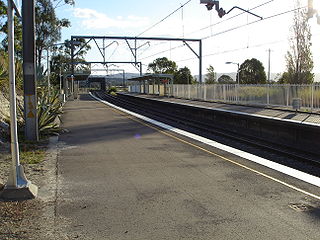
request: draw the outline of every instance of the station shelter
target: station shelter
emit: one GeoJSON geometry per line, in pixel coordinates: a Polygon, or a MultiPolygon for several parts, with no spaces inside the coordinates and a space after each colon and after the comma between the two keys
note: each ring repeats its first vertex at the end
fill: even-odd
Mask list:
{"type": "Polygon", "coordinates": [[[141,76],[129,79],[128,78],[129,83],[132,82],[134,83],[129,85],[129,92],[136,93],[147,94],[163,96],[172,96],[173,82],[173,75],[171,74],[146,74],[141,76]]]}

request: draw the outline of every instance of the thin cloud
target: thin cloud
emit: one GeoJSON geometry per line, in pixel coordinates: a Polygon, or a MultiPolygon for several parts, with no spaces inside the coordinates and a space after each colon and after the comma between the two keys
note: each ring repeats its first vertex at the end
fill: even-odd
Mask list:
{"type": "Polygon", "coordinates": [[[77,18],[82,19],[82,22],[81,22],[83,26],[89,29],[98,29],[119,28],[139,28],[148,26],[150,24],[148,18],[144,17],[135,16],[131,15],[127,17],[118,16],[114,19],[109,17],[105,14],[104,13],[100,13],[92,9],[84,8],[75,8],[73,11],[74,16],[77,18]]]}

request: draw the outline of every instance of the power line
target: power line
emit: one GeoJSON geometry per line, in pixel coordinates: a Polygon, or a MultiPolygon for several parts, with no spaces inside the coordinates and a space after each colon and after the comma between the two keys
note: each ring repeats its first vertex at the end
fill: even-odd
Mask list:
{"type": "MultiPolygon", "coordinates": [[[[192,1],[190,0],[189,0],[167,16],[161,20],[144,31],[138,35],[136,36],[139,36],[143,34],[151,29],[162,22],[168,18],[180,9],[182,8],[190,2],[192,1]]],[[[161,51],[157,53],[141,58],[141,60],[149,58],[157,55],[163,53],[179,48],[183,47],[185,45],[180,45],[180,46],[161,51]]],[[[196,32],[201,31],[205,29],[222,23],[223,22],[227,21],[243,14],[245,13],[241,13],[236,15],[222,21],[208,26],[199,30],[195,31],[196,32]]],[[[276,0],[271,0],[254,7],[248,10],[253,10],[268,4],[276,0]]],[[[188,33],[190,34],[194,33],[193,31],[192,33],[188,33]]]]}
{"type": "Polygon", "coordinates": [[[190,0],[188,1],[175,10],[165,17],[158,22],[153,25],[152,26],[148,28],[144,31],[138,35],[136,36],[138,37],[142,35],[143,34],[156,26],[164,21],[178,11],[186,5],[192,1],[193,0],[190,0]]]}
{"type": "MultiPolygon", "coordinates": [[[[203,58],[211,56],[221,55],[222,54],[231,53],[235,52],[249,49],[253,48],[257,48],[265,46],[269,45],[268,46],[276,44],[287,41],[293,41],[291,40],[298,38],[296,37],[292,37],[288,39],[286,39],[278,40],[270,42],[257,44],[249,47],[244,47],[233,49],[226,50],[218,52],[208,54],[204,55],[203,54],[203,58]]],[[[191,60],[196,59],[198,58],[194,57],[191,57],[193,58],[190,58],[178,60],[175,62],[182,62],[191,60]]],[[[312,36],[320,36],[320,34],[316,34],[312,36]]]]}
{"type": "MultiPolygon", "coordinates": [[[[241,15],[245,14],[245,12],[243,12],[238,14],[221,21],[217,23],[213,24],[211,24],[198,30],[188,33],[189,34],[191,34],[202,31],[206,29],[220,24],[224,22],[228,21],[241,15]]],[[[270,1],[263,3],[250,9],[249,10],[249,11],[259,8],[268,4],[276,0],[270,0],[270,1]]]]}
{"type": "Polygon", "coordinates": [[[270,17],[266,17],[260,20],[261,19],[252,22],[235,27],[231,28],[215,34],[207,36],[201,39],[204,40],[208,39],[215,36],[216,36],[233,31],[247,26],[250,25],[263,21],[276,17],[293,12],[299,10],[306,8],[307,7],[301,7],[291,10],[289,10],[284,12],[269,16],[270,17]]]}
{"type": "Polygon", "coordinates": [[[176,46],[176,47],[161,51],[151,55],[147,56],[143,58],[138,59],[141,60],[149,58],[160,54],[163,53],[173,50],[186,46],[184,44],[182,45],[176,46]]]}
{"type": "MultiPolygon", "coordinates": [[[[257,20],[249,23],[232,28],[206,37],[202,38],[202,40],[205,40],[210,38],[216,36],[236,30],[246,26],[270,19],[276,17],[286,14],[302,9],[307,8],[305,7],[302,7],[298,8],[290,10],[273,15],[266,17],[265,18],[261,20],[257,20]]],[[[141,60],[145,59],[167,52],[171,50],[177,49],[182,47],[185,45],[179,45],[177,47],[165,50],[159,52],[148,56],[141,59],[141,60]]],[[[203,57],[208,56],[210,56],[210,54],[208,55],[204,55],[203,57]]],[[[186,59],[189,60],[194,59],[196,58],[189,58],[191,59],[186,59]]],[[[216,55],[216,52],[215,54],[211,54],[212,55],[216,55]]],[[[242,50],[242,49],[243,48],[239,49],[242,50]]],[[[187,61],[186,60],[182,60],[185,61],[187,61]]],[[[246,48],[248,48],[247,46],[246,48]]],[[[228,50],[227,52],[229,52],[228,50]]]]}
{"type": "MultiPolygon", "coordinates": [[[[248,49],[261,47],[267,45],[271,45],[286,41],[288,40],[286,39],[284,40],[279,40],[271,42],[266,43],[262,43],[250,46],[250,47],[245,46],[245,47],[238,48],[226,50],[218,52],[208,54],[204,55],[203,56],[203,57],[207,57],[212,56],[223,54],[237,52],[237,51],[246,50],[248,49]]],[[[197,58],[196,57],[192,57],[193,58],[181,59],[183,60],[178,60],[175,62],[180,62],[192,60],[197,58]]]]}

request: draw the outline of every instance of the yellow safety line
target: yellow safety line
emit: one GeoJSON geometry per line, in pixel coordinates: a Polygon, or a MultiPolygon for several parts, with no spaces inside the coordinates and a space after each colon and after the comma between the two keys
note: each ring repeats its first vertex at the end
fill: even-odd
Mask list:
{"type": "Polygon", "coordinates": [[[309,196],[314,198],[318,200],[320,200],[320,196],[311,193],[306,191],[287,183],[268,175],[252,168],[246,166],[230,159],[201,147],[178,137],[168,133],[164,131],[139,119],[121,111],[110,106],[108,107],[110,107],[112,111],[116,112],[130,119],[143,125],[153,129],[167,136],[177,140],[183,143],[203,151],[211,155],[213,155],[224,160],[234,164],[238,166],[253,172],[259,175],[274,181],[292,189],[309,196]]]}

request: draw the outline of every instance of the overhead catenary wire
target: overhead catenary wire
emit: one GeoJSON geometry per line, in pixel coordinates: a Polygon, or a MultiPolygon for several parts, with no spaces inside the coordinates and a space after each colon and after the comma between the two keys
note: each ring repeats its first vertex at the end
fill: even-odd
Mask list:
{"type": "Polygon", "coordinates": [[[202,40],[205,40],[209,38],[213,37],[230,32],[247,26],[250,25],[264,21],[268,20],[269,19],[293,12],[299,10],[307,8],[305,7],[300,7],[298,8],[297,8],[283,12],[273,15],[266,17],[265,18],[250,22],[239,26],[228,29],[212,35],[208,35],[208,36],[202,38],[202,40]]]}
{"type": "MultiPolygon", "coordinates": [[[[181,9],[182,9],[182,21],[184,21],[183,18],[184,18],[183,13],[183,7],[192,1],[190,0],[189,0],[164,18],[141,33],[138,35],[137,36],[137,37],[140,36],[151,29],[167,19],[168,18],[181,9]]],[[[211,24],[208,26],[196,31],[196,32],[201,31],[205,29],[219,24],[232,19],[241,15],[245,13],[241,13],[236,15],[219,22],[214,24],[211,24]]],[[[184,43],[183,45],[179,45],[178,47],[173,48],[172,49],[170,45],[170,49],[166,50],[141,58],[141,60],[149,58],[157,55],[163,53],[180,48],[184,46],[184,43]]],[[[248,10],[253,10],[261,7],[271,3],[272,2],[276,0],[270,0],[268,1],[263,3],[248,10]]],[[[183,38],[184,36],[184,25],[183,27],[183,38]]],[[[194,33],[193,31],[192,33],[188,33],[190,34],[194,33]]],[[[158,44],[154,45],[155,46],[158,44]]],[[[211,34],[212,36],[212,33],[211,34]]]]}
{"type": "Polygon", "coordinates": [[[161,51],[162,52],[158,52],[148,56],[141,58],[139,59],[141,60],[149,58],[160,54],[163,53],[177,49],[186,46],[183,44],[181,45],[179,45],[175,47],[161,51]]]}
{"type": "MultiPolygon", "coordinates": [[[[254,45],[237,48],[233,49],[225,50],[217,52],[211,53],[204,55],[203,54],[203,58],[211,56],[219,55],[229,53],[231,53],[244,50],[261,47],[264,46],[276,44],[282,42],[287,41],[287,39],[279,40],[266,43],[261,43],[254,45]]],[[[178,60],[175,62],[182,62],[196,59],[196,57],[192,57],[190,58],[178,60]]]]}
{"type": "Polygon", "coordinates": [[[145,30],[141,33],[136,36],[137,37],[141,36],[142,35],[153,28],[159,24],[163,22],[171,16],[182,8],[186,5],[192,1],[193,0],[189,0],[183,4],[178,8],[162,19],[145,30]]]}
{"type": "MultiPolygon", "coordinates": [[[[188,33],[188,35],[196,33],[213,27],[225,22],[242,15],[246,13],[244,12],[237,14],[231,17],[225,19],[216,23],[212,24],[209,25],[198,30],[193,31],[193,32],[188,33]]],[[[254,7],[249,9],[249,11],[254,10],[261,7],[271,3],[272,2],[276,0],[270,0],[254,7]]]]}
{"type": "MultiPolygon", "coordinates": [[[[225,50],[217,52],[211,53],[202,56],[205,58],[206,57],[219,55],[228,53],[232,53],[235,52],[249,49],[262,47],[264,46],[268,46],[276,44],[287,41],[291,41],[297,38],[298,37],[292,37],[288,39],[283,39],[270,42],[265,43],[261,43],[250,46],[249,47],[247,46],[233,49],[225,50]]],[[[196,59],[196,57],[192,57],[190,58],[188,58],[175,61],[177,62],[182,62],[196,59]]],[[[313,35],[313,37],[318,36],[320,36],[320,34],[315,34],[317,35],[313,35]]]]}
{"type": "MultiPolygon", "coordinates": [[[[212,35],[211,33],[209,36],[207,36],[202,38],[202,40],[205,40],[210,38],[213,37],[227,33],[244,27],[252,24],[259,23],[266,20],[284,15],[298,10],[304,9],[307,7],[300,7],[290,10],[289,10],[279,13],[261,19],[251,22],[235,27],[217,33],[212,35]]],[[[161,51],[151,55],[141,58],[141,60],[149,58],[160,54],[183,47],[185,46],[183,45],[179,45],[179,46],[161,51]]],[[[208,53],[207,55],[203,55],[203,57],[207,56],[211,56],[208,53]]],[[[213,55],[215,55],[216,54],[210,54],[213,55]]],[[[192,58],[190,59],[194,59],[196,58],[192,58]]],[[[248,48],[247,46],[246,48],[248,48]]]]}

